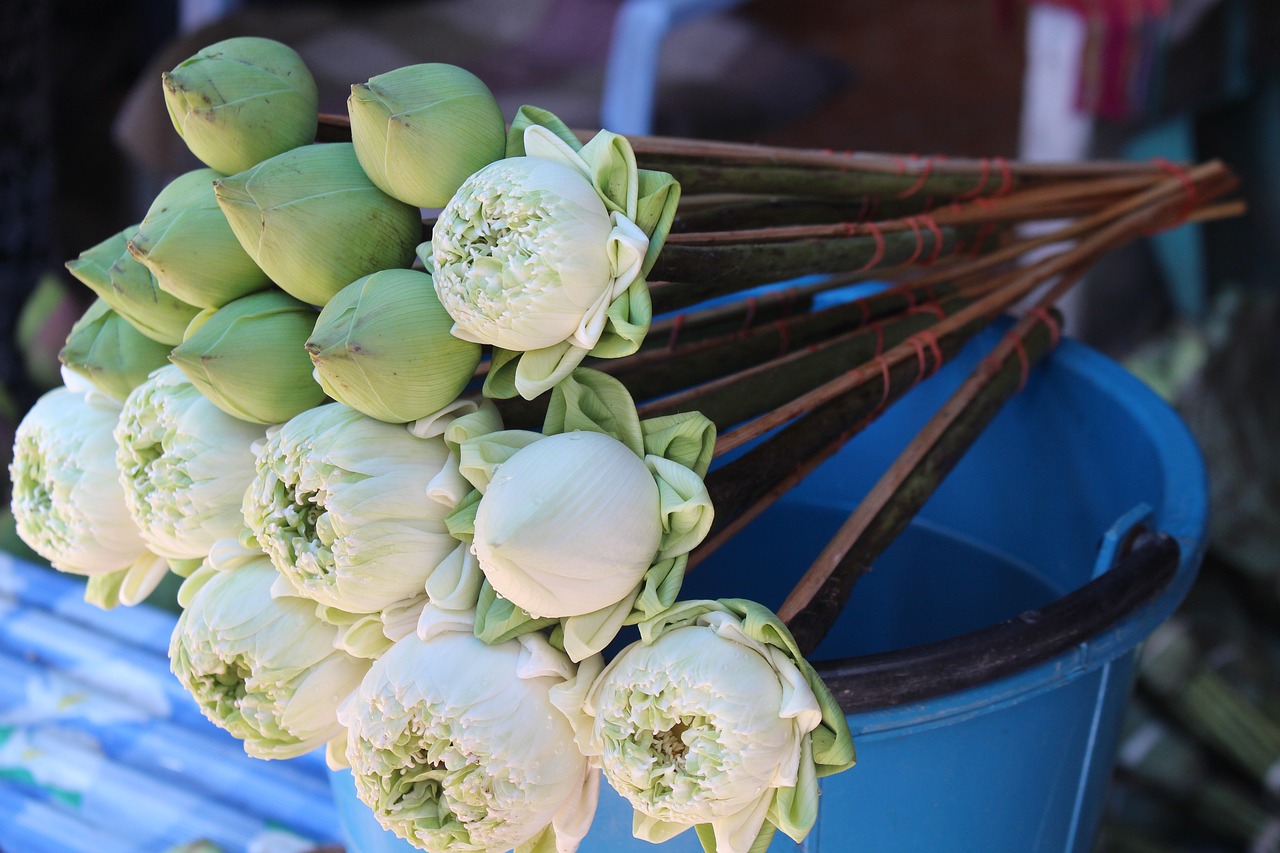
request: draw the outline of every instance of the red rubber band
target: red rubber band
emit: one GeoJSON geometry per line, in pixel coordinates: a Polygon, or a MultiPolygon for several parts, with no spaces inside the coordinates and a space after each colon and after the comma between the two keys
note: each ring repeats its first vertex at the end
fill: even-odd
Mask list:
{"type": "Polygon", "coordinates": [[[916,248],[911,258],[906,261],[904,265],[910,265],[915,263],[923,251],[924,247],[923,233],[918,222],[916,217],[907,217],[905,221],[909,224],[916,238],[916,248]]]}
{"type": "Polygon", "coordinates": [[[1012,346],[1014,351],[1018,357],[1020,365],[1021,377],[1016,393],[1020,393],[1024,389],[1029,377],[1029,359],[1020,337],[1012,337],[1012,346]]]}
{"type": "Polygon", "coordinates": [[[738,333],[738,337],[742,338],[746,336],[754,320],[758,304],[756,297],[752,296],[747,298],[747,308],[742,325],[738,333]]]}
{"type": "Polygon", "coordinates": [[[1054,348],[1059,344],[1061,333],[1061,327],[1059,321],[1043,306],[1034,306],[1028,313],[1040,319],[1049,330],[1051,338],[1050,349],[1054,348]]]}
{"type": "Polygon", "coordinates": [[[945,319],[946,314],[943,308],[936,302],[930,302],[911,307],[907,313],[911,314],[924,313],[928,313],[932,314],[940,320],[945,319]]]}
{"type": "Polygon", "coordinates": [[[896,194],[895,198],[904,199],[913,196],[922,189],[933,171],[934,161],[932,158],[925,158],[923,167],[916,182],[906,190],[896,194]]]}
{"type": "Polygon", "coordinates": [[[934,235],[934,250],[931,256],[927,260],[922,261],[922,265],[929,265],[936,262],[940,254],[943,243],[943,236],[940,228],[932,216],[925,215],[920,217],[926,228],[934,235]]]}
{"type": "Polygon", "coordinates": [[[876,335],[876,340],[875,353],[876,357],[882,356],[884,352],[885,336],[883,325],[883,321],[878,321],[871,326],[875,329],[876,335]]]}
{"type": "Polygon", "coordinates": [[[859,273],[873,269],[883,260],[886,248],[884,235],[879,227],[875,222],[865,224],[865,229],[871,233],[875,241],[875,250],[872,257],[867,264],[854,272],[859,273]]]}
{"type": "Polygon", "coordinates": [[[931,329],[927,329],[916,333],[915,337],[921,338],[931,351],[934,357],[934,364],[930,376],[937,372],[941,365],[943,360],[942,352],[935,332],[931,329]]]}
{"type": "Polygon", "coordinates": [[[674,349],[685,319],[685,314],[678,314],[674,318],[667,346],[668,351],[674,349]]]}
{"type": "Polygon", "coordinates": [[[1001,185],[994,195],[998,197],[1008,194],[1013,189],[1013,179],[1011,166],[1008,160],[1002,157],[995,157],[994,162],[1000,167],[1001,177],[1001,185]]]}
{"type": "Polygon", "coordinates": [[[1189,217],[1198,199],[1198,194],[1195,184],[1186,170],[1174,163],[1162,157],[1156,157],[1153,161],[1161,170],[1178,179],[1182,184],[1184,191],[1184,202],[1174,227],[1182,225],[1189,217]]]}
{"type": "Polygon", "coordinates": [[[980,176],[975,187],[961,195],[957,197],[959,201],[968,201],[978,197],[983,193],[990,175],[991,166],[991,162],[989,158],[982,158],[980,176]]]}
{"type": "Polygon", "coordinates": [[[877,405],[876,411],[880,410],[888,403],[891,384],[891,377],[889,365],[882,355],[878,355],[872,360],[880,366],[883,385],[882,396],[880,401],[877,405]]]}
{"type": "Polygon", "coordinates": [[[916,335],[912,335],[907,340],[916,352],[918,367],[916,377],[913,383],[913,387],[925,378],[928,366],[924,345],[916,335]]]}
{"type": "Polygon", "coordinates": [[[861,316],[860,326],[866,326],[870,321],[870,315],[869,298],[856,299],[856,303],[859,305],[861,316]]]}

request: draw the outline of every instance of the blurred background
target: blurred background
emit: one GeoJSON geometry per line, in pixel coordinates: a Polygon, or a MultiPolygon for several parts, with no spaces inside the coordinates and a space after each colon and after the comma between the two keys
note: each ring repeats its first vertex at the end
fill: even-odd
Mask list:
{"type": "MultiPolygon", "coordinates": [[[[486,81],[509,117],[524,102],[546,107],[575,127],[846,150],[1045,160],[1164,157],[1176,161],[1222,158],[1239,173],[1250,213],[1238,220],[1182,228],[1115,253],[1091,273],[1067,305],[1068,333],[1121,360],[1177,407],[1199,439],[1211,471],[1214,525],[1210,555],[1181,625],[1193,646],[1199,672],[1229,679],[1263,719],[1278,723],[1280,592],[1280,396],[1273,366],[1280,362],[1280,53],[1280,5],[1268,0],[774,0],[641,3],[618,0],[360,0],[296,3],[243,0],[41,0],[0,5],[0,445],[7,455],[17,422],[41,392],[58,384],[57,351],[92,296],[63,270],[63,262],[139,218],[166,181],[198,164],[171,129],[158,76],[206,44],[235,35],[271,36],[296,48],[318,79],[321,111],[343,113],[350,84],[402,65],[430,61],[463,65],[486,81]],[[645,5],[675,11],[666,23],[646,14],[645,5]]],[[[1186,683],[1145,677],[1133,723],[1146,739],[1122,755],[1103,850],[1274,850],[1280,847],[1279,773],[1255,773],[1175,700],[1186,683]]],[[[3,547],[31,558],[6,524],[3,547]]]]}

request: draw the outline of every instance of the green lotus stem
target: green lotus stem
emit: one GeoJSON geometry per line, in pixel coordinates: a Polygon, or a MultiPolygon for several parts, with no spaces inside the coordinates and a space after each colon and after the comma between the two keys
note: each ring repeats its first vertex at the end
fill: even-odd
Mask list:
{"type": "MultiPolygon", "coordinates": [[[[873,374],[873,378],[790,423],[771,438],[708,474],[706,483],[716,508],[716,518],[706,540],[691,556],[690,566],[701,561],[811,472],[921,380],[921,362],[909,358],[890,367],[888,388],[884,385],[883,374],[873,374]]],[[[944,364],[987,324],[983,321],[975,321],[937,339],[944,364]]],[[[937,368],[930,358],[923,367],[929,374],[937,368]]]]}
{"type": "Polygon", "coordinates": [[[856,581],[869,570],[874,560],[894,540],[997,413],[1005,401],[1016,393],[1026,370],[1052,349],[1056,330],[1029,317],[1013,329],[998,348],[998,368],[994,358],[986,359],[903,452],[825,549],[779,609],[779,616],[788,623],[804,655],[813,652],[838,617],[856,581]],[[1012,352],[1014,340],[1020,340],[1026,361],[1012,352]]]}
{"type": "MultiPolygon", "coordinates": [[[[895,287],[860,299],[750,329],[745,334],[731,333],[694,341],[668,349],[652,349],[624,359],[599,361],[591,365],[622,380],[636,400],[647,401],[674,394],[641,407],[646,416],[681,410],[701,410],[722,429],[759,414],[876,355],[877,349],[890,347],[937,322],[939,316],[958,309],[965,301],[954,299],[941,306],[932,299],[955,288],[948,284],[895,287]],[[915,314],[895,316],[910,306],[921,306],[915,314]]],[[[545,414],[546,402],[515,400],[499,401],[505,424],[512,428],[537,428],[545,414]]],[[[986,323],[975,323],[940,348],[946,357],[986,323]]]]}
{"type": "Polygon", "coordinates": [[[781,195],[765,196],[708,196],[683,196],[673,227],[673,233],[718,231],[792,225],[894,219],[926,212],[931,206],[929,197],[916,195],[903,199],[869,195],[852,198],[807,198],[781,195]]]}
{"type": "MultiPolygon", "coordinates": [[[[891,346],[939,319],[937,312],[953,311],[962,304],[953,300],[944,306],[932,301],[912,315],[894,317],[907,309],[911,296],[901,291],[881,298],[844,303],[815,312],[775,321],[740,334],[734,333],[644,353],[600,367],[625,383],[636,399],[644,400],[686,389],[686,395],[680,395],[661,409],[699,407],[700,403],[717,398],[715,390],[695,388],[718,378],[743,395],[776,392],[786,395],[800,384],[810,388],[811,375],[829,378],[848,366],[874,357],[878,340],[880,347],[891,346]],[[776,366],[761,376],[743,377],[740,372],[767,362],[776,366]],[[849,348],[830,350],[836,339],[849,339],[849,348]],[[867,334],[850,338],[865,327],[871,327],[867,334]],[[820,362],[810,368],[796,366],[816,360],[820,362]],[[825,369],[821,361],[826,357],[833,361],[825,369]],[[804,353],[805,348],[818,348],[812,353],[804,353]],[[749,379],[750,391],[741,384],[749,379]],[[805,371],[805,378],[799,378],[797,371],[805,371]],[[670,368],[678,363],[678,374],[670,368]]],[[[703,410],[708,417],[726,427],[737,421],[720,420],[703,410]]]]}
{"type": "Polygon", "coordinates": [[[671,173],[681,184],[683,191],[690,194],[725,193],[785,194],[821,198],[846,198],[864,195],[888,197],[958,197],[966,195],[991,195],[1002,189],[1002,176],[998,173],[988,174],[980,185],[973,175],[907,171],[899,175],[891,172],[810,168],[801,166],[766,164],[697,163],[685,159],[643,155],[638,152],[638,161],[642,167],[671,173]]]}
{"type": "MultiPolygon", "coordinates": [[[[723,431],[783,404],[856,366],[866,363],[885,350],[934,325],[940,318],[966,304],[963,300],[953,300],[939,308],[940,314],[920,312],[825,339],[789,354],[663,398],[640,408],[646,417],[683,411],[699,411],[714,422],[723,431]]],[[[717,375],[715,354],[710,352],[709,357],[694,361],[702,374],[717,375]]],[[[937,367],[938,355],[922,343],[922,361],[930,371],[937,367]]],[[[687,361],[681,361],[681,376],[689,382],[699,381],[686,377],[687,361]]],[[[771,334],[757,335],[766,345],[771,334]]],[[[980,327],[976,324],[967,330],[972,333],[980,327]]],[[[627,385],[640,385],[639,381],[629,381],[627,385]]]]}
{"type": "MultiPolygon", "coordinates": [[[[681,313],[654,323],[640,353],[616,363],[615,375],[650,357],[649,352],[666,351],[669,357],[682,357],[697,344],[711,339],[738,340],[779,319],[788,319],[793,326],[809,310],[816,295],[857,281],[862,276],[836,275],[815,283],[774,291],[701,310],[681,313]]],[[[839,330],[847,331],[863,323],[881,319],[918,305],[951,295],[958,289],[954,283],[947,281],[918,284],[906,281],[880,291],[821,311],[836,324],[846,324],[839,330]]]]}
{"type": "Polygon", "coordinates": [[[810,274],[858,271],[866,273],[868,278],[890,268],[940,259],[956,252],[959,239],[970,237],[975,230],[943,227],[936,231],[927,228],[887,232],[879,239],[871,233],[832,238],[706,245],[692,245],[669,241],[660,255],[650,276],[650,292],[655,314],[678,310],[706,299],[758,285],[810,274]]]}
{"type": "Polygon", "coordinates": [[[1280,724],[1229,682],[1222,673],[1207,666],[1204,655],[1185,619],[1176,618],[1159,627],[1144,649],[1141,666],[1142,683],[1162,698],[1170,714],[1218,754],[1274,795],[1280,792],[1280,724]]]}

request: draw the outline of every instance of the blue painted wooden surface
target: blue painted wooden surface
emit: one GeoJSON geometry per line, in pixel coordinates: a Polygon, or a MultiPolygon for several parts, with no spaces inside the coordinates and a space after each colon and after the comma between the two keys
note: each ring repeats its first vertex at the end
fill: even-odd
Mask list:
{"type": "Polygon", "coordinates": [[[82,581],[0,554],[0,852],[16,853],[154,853],[204,838],[230,853],[291,853],[340,839],[321,755],[313,754],[289,761],[264,761],[247,757],[239,742],[204,719],[168,669],[167,648],[176,616],[145,605],[105,612],[82,602],[82,581]]]}

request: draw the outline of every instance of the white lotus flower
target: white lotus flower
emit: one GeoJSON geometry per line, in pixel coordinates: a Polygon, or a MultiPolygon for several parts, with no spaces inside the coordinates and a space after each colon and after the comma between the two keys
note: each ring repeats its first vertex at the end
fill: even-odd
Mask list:
{"type": "Polygon", "coordinates": [[[237,537],[244,525],[241,510],[244,494],[256,471],[252,443],[263,438],[264,429],[229,416],[204,397],[176,366],[160,368],[128,395],[115,428],[116,458],[128,510],[152,551],[167,557],[181,559],[202,559],[218,539],[237,537]]]}
{"type": "Polygon", "coordinates": [[[164,560],[148,550],[126,507],[124,493],[117,474],[113,431],[121,405],[81,381],[82,393],[64,387],[45,393],[26,415],[17,430],[10,474],[13,486],[12,507],[18,534],[29,546],[61,571],[95,577],[115,576],[118,600],[132,604],[145,598],[168,570],[164,560]]]}
{"type": "Polygon", "coordinates": [[[348,727],[347,755],[359,795],[382,825],[421,848],[438,853],[521,851],[573,852],[591,824],[598,792],[599,774],[575,748],[570,720],[551,702],[551,693],[574,675],[576,669],[538,633],[490,647],[473,636],[470,615],[429,610],[419,633],[401,639],[375,663],[355,694],[339,709],[339,719],[348,727]]]}
{"type": "Polygon", "coordinates": [[[427,577],[458,547],[443,519],[456,505],[456,498],[430,491],[430,483],[452,462],[443,437],[418,438],[405,427],[374,420],[341,403],[332,403],[306,411],[272,430],[257,455],[257,474],[244,497],[243,516],[257,541],[296,593],[326,606],[355,614],[377,612],[400,602],[424,595],[427,577]]]}
{"type": "Polygon", "coordinates": [[[475,553],[480,566],[496,591],[533,615],[555,617],[583,615],[617,603],[635,590],[657,554],[662,535],[658,486],[643,459],[619,441],[601,433],[578,431],[539,438],[501,464],[481,499],[475,521],[475,553]]]}
{"type": "Polygon", "coordinates": [[[694,825],[710,825],[718,853],[747,853],[763,831],[771,834],[774,825],[798,841],[806,835],[817,814],[817,776],[851,766],[854,753],[843,715],[810,667],[800,658],[782,624],[765,609],[748,601],[678,603],[669,614],[641,625],[643,640],[622,651],[591,684],[582,707],[591,724],[578,732],[585,753],[598,756],[607,781],[638,810],[633,828],[637,837],[658,843],[694,825]]]}
{"type": "Polygon", "coordinates": [[[463,339],[518,350],[538,349],[567,341],[590,350],[599,339],[609,303],[626,289],[637,276],[649,240],[627,217],[608,211],[588,179],[564,164],[534,157],[518,157],[493,162],[466,180],[443,210],[433,232],[431,251],[437,294],[455,322],[454,334],[463,339]]]}
{"type": "Polygon", "coordinates": [[[240,547],[234,539],[218,542],[205,564],[184,582],[179,598],[185,608],[173,632],[169,653],[172,670],[208,719],[243,741],[246,753],[259,758],[288,758],[311,751],[343,733],[335,711],[360,682],[370,664],[333,647],[337,629],[317,618],[315,603],[302,598],[271,594],[278,574],[265,554],[240,547]]]}

